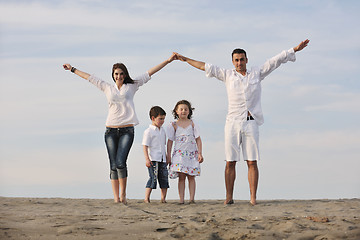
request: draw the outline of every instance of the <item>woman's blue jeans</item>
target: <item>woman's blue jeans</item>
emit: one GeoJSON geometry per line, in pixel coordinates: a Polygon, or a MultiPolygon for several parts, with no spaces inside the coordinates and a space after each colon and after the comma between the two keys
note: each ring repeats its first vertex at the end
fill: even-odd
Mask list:
{"type": "Polygon", "coordinates": [[[127,158],[130,150],[133,143],[134,137],[134,127],[114,128],[108,128],[107,126],[105,134],[105,141],[107,149],[110,162],[110,179],[119,179],[128,177],[127,164],[127,158]]]}

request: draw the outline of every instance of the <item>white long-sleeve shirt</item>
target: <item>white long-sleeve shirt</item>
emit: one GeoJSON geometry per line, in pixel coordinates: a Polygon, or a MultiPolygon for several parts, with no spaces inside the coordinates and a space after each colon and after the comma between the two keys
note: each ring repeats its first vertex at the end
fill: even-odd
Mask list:
{"type": "Polygon", "coordinates": [[[88,78],[88,81],[93,84],[105,93],[108,103],[109,108],[106,122],[106,126],[112,126],[131,125],[129,124],[137,125],[139,122],[136,115],[134,103],[133,99],[135,94],[139,87],[148,82],[151,78],[149,74],[146,73],[134,79],[134,84],[123,84],[119,91],[117,84],[111,84],[96,77],[92,75],[88,78]]]}
{"type": "Polygon", "coordinates": [[[228,108],[227,121],[246,121],[249,111],[258,125],[262,125],[264,121],[261,105],[261,81],[274,70],[280,66],[280,65],[289,61],[295,61],[296,59],[294,50],[292,48],[287,51],[283,51],[279,54],[266,61],[261,67],[252,67],[250,71],[247,71],[245,77],[234,69],[224,69],[208,63],[205,64],[205,72],[207,77],[214,77],[224,82],[226,86],[228,98],[228,108]]]}

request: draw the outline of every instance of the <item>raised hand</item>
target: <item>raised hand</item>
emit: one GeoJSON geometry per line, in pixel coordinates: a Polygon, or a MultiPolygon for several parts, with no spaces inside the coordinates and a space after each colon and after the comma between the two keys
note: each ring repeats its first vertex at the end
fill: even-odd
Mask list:
{"type": "Polygon", "coordinates": [[[170,64],[173,60],[177,60],[177,57],[175,53],[171,53],[173,54],[169,57],[168,61],[170,64]]]}
{"type": "Polygon", "coordinates": [[[186,62],[186,57],[185,57],[178,53],[174,52],[175,56],[176,54],[176,59],[180,60],[184,62],[186,62]]]}
{"type": "Polygon", "coordinates": [[[302,41],[298,46],[294,47],[294,50],[295,52],[300,51],[306,47],[307,47],[308,44],[310,40],[306,39],[307,40],[302,41]]]}
{"type": "Polygon", "coordinates": [[[66,70],[71,70],[71,65],[69,64],[63,64],[63,68],[66,70]]]}

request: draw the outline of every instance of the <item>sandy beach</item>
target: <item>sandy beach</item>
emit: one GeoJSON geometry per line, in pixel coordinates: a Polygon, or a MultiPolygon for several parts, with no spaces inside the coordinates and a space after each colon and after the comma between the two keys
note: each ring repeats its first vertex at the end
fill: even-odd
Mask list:
{"type": "Polygon", "coordinates": [[[235,201],[233,205],[223,206],[223,200],[199,200],[194,204],[187,204],[179,205],[176,200],[171,200],[164,204],[154,199],[149,205],[140,200],[129,199],[127,205],[113,203],[112,199],[74,199],[52,198],[11,198],[1,197],[1,223],[0,239],[146,239],[207,239],[211,240],[220,239],[318,239],[360,239],[360,199],[320,200],[277,200],[259,201],[258,205],[252,206],[246,201],[235,201]]]}

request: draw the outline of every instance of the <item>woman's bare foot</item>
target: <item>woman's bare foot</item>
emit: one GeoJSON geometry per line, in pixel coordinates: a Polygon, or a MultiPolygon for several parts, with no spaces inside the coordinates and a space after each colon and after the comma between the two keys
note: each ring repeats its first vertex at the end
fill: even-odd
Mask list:
{"type": "Polygon", "coordinates": [[[120,202],[124,204],[124,205],[128,205],[127,204],[126,194],[121,194],[120,198],[120,202]]]}

